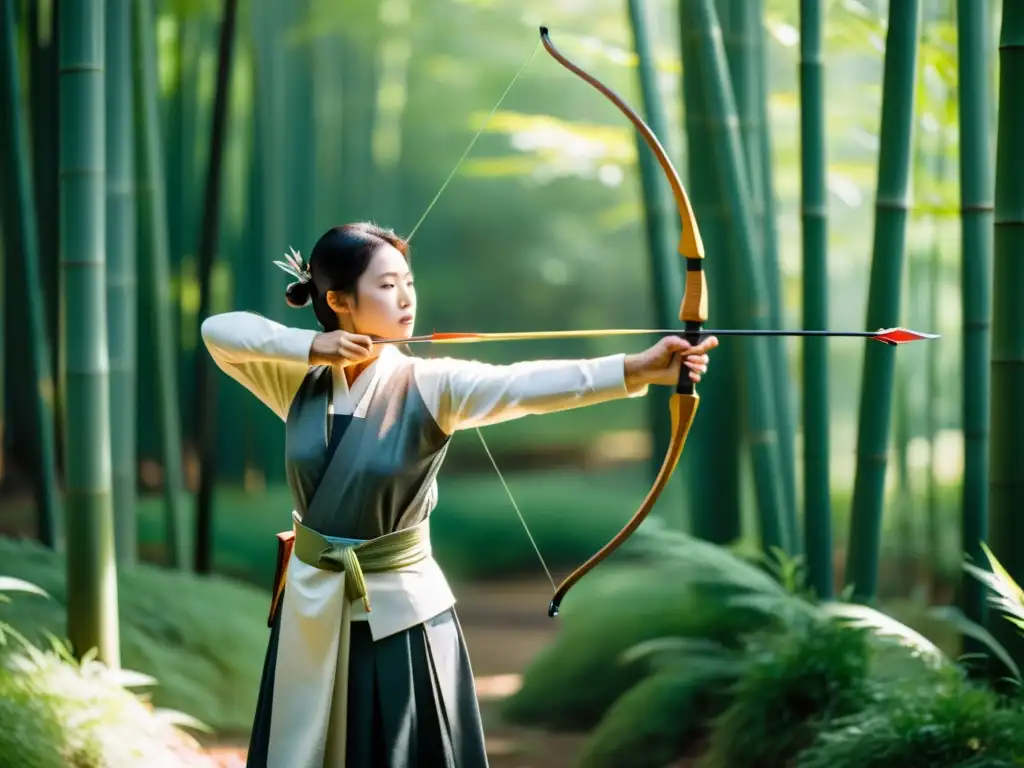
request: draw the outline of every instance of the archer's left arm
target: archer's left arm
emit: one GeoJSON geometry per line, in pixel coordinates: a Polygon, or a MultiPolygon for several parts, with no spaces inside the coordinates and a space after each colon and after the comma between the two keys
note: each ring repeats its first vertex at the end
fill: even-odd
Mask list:
{"type": "Polygon", "coordinates": [[[593,359],[528,361],[509,365],[498,365],[448,358],[418,360],[415,371],[417,385],[429,409],[440,427],[448,434],[461,430],[495,424],[529,415],[552,413],[629,397],[644,396],[648,388],[642,373],[633,369],[632,356],[617,354],[593,359]]]}

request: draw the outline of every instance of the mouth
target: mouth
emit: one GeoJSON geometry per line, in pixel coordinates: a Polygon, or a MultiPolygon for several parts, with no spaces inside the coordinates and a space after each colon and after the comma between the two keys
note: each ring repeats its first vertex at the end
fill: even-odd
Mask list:
{"type": "Polygon", "coordinates": [[[410,314],[406,314],[401,317],[398,321],[400,325],[407,326],[413,324],[414,316],[410,314]]]}

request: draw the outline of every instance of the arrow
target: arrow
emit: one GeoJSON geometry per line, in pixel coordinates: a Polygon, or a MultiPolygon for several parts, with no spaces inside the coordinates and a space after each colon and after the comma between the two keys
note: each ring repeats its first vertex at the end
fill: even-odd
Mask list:
{"type": "Polygon", "coordinates": [[[374,340],[374,344],[443,343],[468,343],[494,341],[510,341],[540,339],[573,338],[654,334],[687,336],[696,335],[700,338],[712,336],[729,336],[842,337],[858,337],[872,339],[892,346],[922,340],[940,339],[939,334],[929,334],[903,328],[889,328],[876,331],[786,330],[772,330],[704,329],[695,334],[676,329],[605,329],[521,332],[475,333],[434,333],[403,338],[382,339],[374,340]]]}

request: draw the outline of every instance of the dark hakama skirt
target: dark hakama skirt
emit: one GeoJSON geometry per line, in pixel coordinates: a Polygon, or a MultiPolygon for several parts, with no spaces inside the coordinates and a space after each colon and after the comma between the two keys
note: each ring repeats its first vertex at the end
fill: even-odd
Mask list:
{"type": "MultiPolygon", "coordinates": [[[[481,717],[466,644],[454,609],[449,609],[424,623],[374,642],[367,621],[354,621],[351,625],[346,752],[345,768],[484,768],[488,765],[481,717]]],[[[267,764],[281,609],[277,611],[272,625],[249,746],[247,768],[264,768],[267,764]]]]}

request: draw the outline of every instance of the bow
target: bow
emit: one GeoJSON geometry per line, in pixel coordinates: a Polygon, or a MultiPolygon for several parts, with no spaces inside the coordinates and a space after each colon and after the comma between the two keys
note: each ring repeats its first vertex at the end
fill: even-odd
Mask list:
{"type": "MultiPolygon", "coordinates": [[[[703,266],[705,256],[703,244],[690,201],[677,172],[660,142],[648,125],[617,93],[567,59],[551,42],[547,28],[542,26],[540,32],[542,43],[549,54],[561,64],[603,94],[630,120],[654,154],[667,178],[681,219],[682,231],[678,249],[686,264],[686,279],[679,317],[684,326],[681,336],[694,344],[698,343],[703,325],[708,317],[707,284],[703,266]]],[[[548,613],[550,617],[556,616],[562,601],[571,588],[589,572],[621,546],[638,528],[654,506],[667,484],[681,456],[700,401],[695,385],[689,378],[687,369],[681,365],[677,384],[669,402],[671,425],[671,439],[657,476],[642,503],[623,528],[604,546],[565,578],[557,588],[550,602],[548,613]]]]}
{"type": "MultiPolygon", "coordinates": [[[[677,172],[657,137],[640,116],[614,91],[567,59],[551,42],[547,28],[541,26],[540,39],[548,53],[557,61],[608,98],[632,123],[656,157],[667,178],[681,219],[682,229],[678,249],[686,264],[686,275],[679,316],[683,328],[654,331],[634,329],[608,329],[588,331],[528,332],[497,334],[467,333],[434,333],[409,339],[380,339],[374,343],[463,343],[467,342],[630,334],[635,333],[662,333],[678,335],[695,345],[704,337],[715,334],[744,336],[791,335],[864,336],[891,345],[938,337],[901,328],[884,329],[874,332],[852,331],[752,331],[736,330],[710,331],[703,328],[708,316],[707,283],[703,268],[705,253],[698,226],[688,196],[677,172]]],[[[557,616],[562,601],[571,588],[602,561],[615,552],[639,527],[655,505],[677,466],[701,399],[684,365],[680,365],[679,377],[669,403],[671,423],[671,439],[657,476],[643,501],[625,525],[610,541],[570,574],[556,587],[537,545],[479,429],[477,433],[552,584],[554,592],[549,605],[548,616],[557,616]]],[[[482,132],[488,122],[532,57],[531,53],[479,129],[460,159],[413,228],[407,240],[411,239],[433,207],[482,132]]]]}

